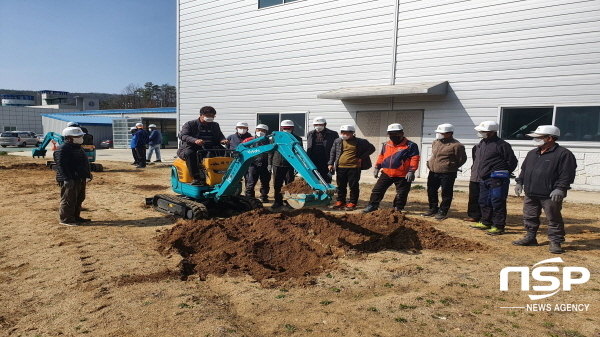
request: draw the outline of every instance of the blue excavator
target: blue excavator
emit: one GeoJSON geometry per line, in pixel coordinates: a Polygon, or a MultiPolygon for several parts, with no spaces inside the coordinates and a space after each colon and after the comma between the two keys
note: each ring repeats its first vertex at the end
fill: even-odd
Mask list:
{"type": "MultiPolygon", "coordinates": [[[[312,189],[312,193],[300,194],[292,194],[285,192],[283,197],[292,208],[300,208],[310,206],[328,205],[336,191],[336,187],[326,182],[319,173],[300,143],[289,133],[276,131],[269,135],[241,144],[227,156],[205,158],[202,163],[206,172],[206,186],[191,185],[193,178],[188,171],[185,161],[179,158],[175,160],[171,170],[171,188],[177,195],[160,194],[146,200],[156,211],[188,219],[204,219],[214,212],[227,209],[243,212],[264,207],[259,199],[239,195],[242,189],[241,182],[253,161],[259,156],[277,151],[287,160],[312,189]]],[[[214,151],[228,151],[219,149],[214,151]]]]}
{"type": "MultiPolygon", "coordinates": [[[[37,148],[32,149],[32,157],[40,157],[45,158],[47,152],[46,148],[53,140],[59,147],[65,141],[64,137],[57,133],[52,132],[48,132],[41,143],[37,148]]],[[[96,172],[103,172],[103,165],[94,163],[96,159],[96,151],[94,145],[81,145],[85,152],[87,156],[90,163],[90,167],[91,171],[96,172]]],[[[47,166],[54,170],[55,161],[47,161],[47,166]]]]}

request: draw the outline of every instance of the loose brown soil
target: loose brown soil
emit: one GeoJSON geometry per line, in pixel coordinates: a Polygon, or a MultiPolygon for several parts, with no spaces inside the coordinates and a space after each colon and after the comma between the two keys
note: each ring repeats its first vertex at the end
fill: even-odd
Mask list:
{"type": "Polygon", "coordinates": [[[282,192],[288,192],[291,194],[309,194],[313,193],[313,189],[308,184],[305,180],[301,179],[295,179],[293,182],[282,187],[282,192]]]}
{"type": "MultiPolygon", "coordinates": [[[[45,159],[0,155],[0,192],[3,197],[0,215],[0,336],[185,336],[325,336],[597,336],[600,332],[600,277],[600,215],[598,205],[565,203],[563,213],[567,226],[566,253],[560,266],[588,267],[592,279],[544,300],[532,301],[526,296],[540,291],[521,292],[517,273],[510,276],[510,291],[499,291],[499,272],[507,266],[529,266],[557,255],[549,254],[545,224],[538,238],[540,247],[515,247],[510,242],[523,237],[522,198],[509,197],[507,234],[495,237],[468,228],[468,223],[462,221],[467,202],[467,193],[457,193],[447,220],[439,222],[418,215],[427,209],[426,191],[413,189],[410,194],[406,217],[389,211],[393,197],[391,187],[378,212],[368,214],[307,210],[279,213],[257,211],[234,218],[187,222],[157,212],[145,205],[145,198],[169,192],[170,167],[166,165],[135,169],[125,162],[101,162],[110,170],[94,173],[94,179],[88,186],[82,216],[94,220],[81,227],[58,226],[59,189],[55,182],[55,172],[45,167],[45,159]],[[590,304],[589,310],[580,312],[534,311],[523,308],[530,304],[590,304]]],[[[364,207],[372,186],[361,185],[360,207],[364,207]]],[[[549,285],[532,279],[531,285],[549,285]]]]}
{"type": "Polygon", "coordinates": [[[338,268],[337,259],[344,256],[351,250],[353,254],[380,252],[386,250],[429,249],[458,252],[480,250],[484,248],[483,244],[450,236],[422,221],[406,219],[403,215],[392,210],[381,210],[365,215],[354,214],[341,216],[327,214],[319,210],[306,209],[280,213],[272,213],[264,208],[226,219],[217,219],[198,221],[182,221],[159,237],[159,250],[165,253],[174,249],[183,256],[181,267],[183,274],[198,274],[203,281],[211,274],[215,275],[250,276],[264,285],[273,286],[314,284],[316,276],[338,268]]]}

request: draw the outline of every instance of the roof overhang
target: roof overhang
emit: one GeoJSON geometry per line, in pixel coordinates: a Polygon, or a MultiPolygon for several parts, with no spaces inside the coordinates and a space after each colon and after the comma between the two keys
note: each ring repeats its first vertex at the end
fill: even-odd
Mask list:
{"type": "Polygon", "coordinates": [[[360,87],[342,88],[334,90],[321,94],[317,95],[317,98],[326,99],[351,100],[368,99],[386,97],[402,97],[407,96],[428,97],[441,97],[447,94],[448,81],[443,82],[434,82],[414,83],[391,85],[369,86],[360,87]]]}

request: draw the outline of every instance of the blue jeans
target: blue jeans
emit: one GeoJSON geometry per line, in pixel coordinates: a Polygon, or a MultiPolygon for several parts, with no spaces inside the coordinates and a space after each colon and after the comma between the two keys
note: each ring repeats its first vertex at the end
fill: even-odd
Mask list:
{"type": "Polygon", "coordinates": [[[151,160],[152,154],[155,150],[156,154],[156,160],[161,160],[160,149],[161,144],[156,144],[154,145],[149,145],[148,153],[146,158],[148,162],[149,161],[151,160]]]}
{"type": "Polygon", "coordinates": [[[481,210],[481,222],[486,225],[491,225],[500,229],[504,229],[506,222],[507,211],[506,204],[510,182],[510,178],[489,178],[485,180],[480,180],[479,186],[480,188],[479,203],[481,210]]]}

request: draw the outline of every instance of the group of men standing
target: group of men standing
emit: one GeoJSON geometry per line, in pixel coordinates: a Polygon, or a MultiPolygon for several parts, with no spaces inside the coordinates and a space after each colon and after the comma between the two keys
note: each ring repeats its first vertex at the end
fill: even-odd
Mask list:
{"type": "Polygon", "coordinates": [[[130,146],[134,160],[132,165],[136,165],[136,168],[146,168],[146,163],[151,161],[152,154],[156,152],[156,160],[153,162],[161,162],[160,148],[162,143],[162,134],[157,128],[155,124],[150,124],[148,128],[150,132],[144,130],[142,123],[136,123],[136,125],[130,129],[132,136],[130,143],[130,146]],[[148,152],[146,151],[146,147],[148,147],[148,152]]]}

